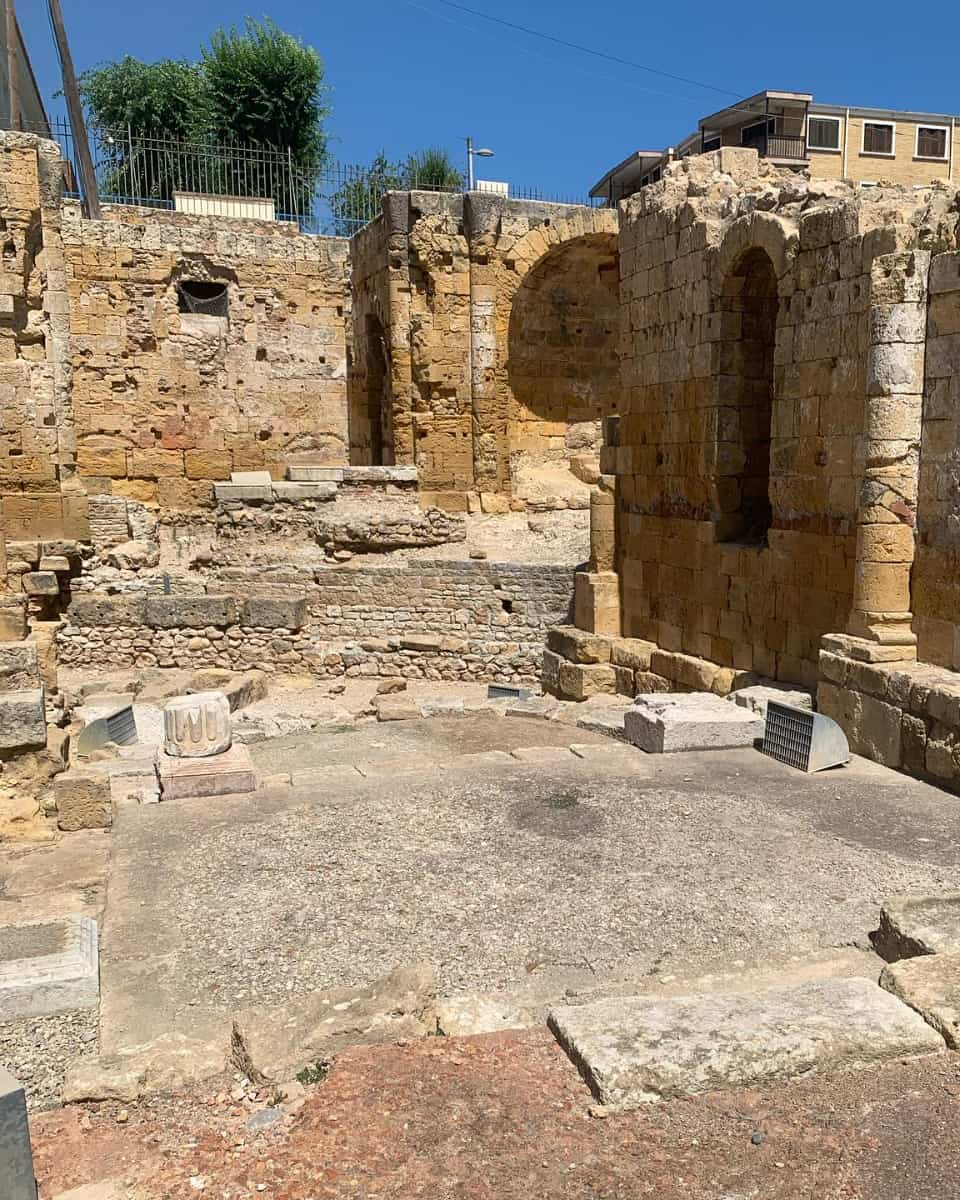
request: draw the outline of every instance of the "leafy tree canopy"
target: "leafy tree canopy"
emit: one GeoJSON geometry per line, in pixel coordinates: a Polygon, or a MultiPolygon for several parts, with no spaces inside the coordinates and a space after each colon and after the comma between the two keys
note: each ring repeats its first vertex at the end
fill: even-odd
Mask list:
{"type": "Polygon", "coordinates": [[[342,184],[330,201],[334,219],[334,232],[342,236],[350,236],[359,228],[380,214],[383,194],[392,190],[436,190],[457,191],[463,186],[463,175],[454,165],[447,151],[442,148],[434,147],[412,153],[402,162],[390,162],[383,150],[376,156],[370,165],[342,184]]]}
{"type": "Polygon", "coordinates": [[[200,134],[209,124],[207,85],[199,65],[171,59],[148,64],[128,56],[120,60],[85,71],[80,78],[81,90],[94,130],[101,135],[130,129],[139,133],[157,133],[182,139],[200,134]]]}

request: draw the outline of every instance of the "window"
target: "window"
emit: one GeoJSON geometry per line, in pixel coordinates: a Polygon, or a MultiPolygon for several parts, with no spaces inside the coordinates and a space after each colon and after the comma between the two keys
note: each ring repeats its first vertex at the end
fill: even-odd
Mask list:
{"type": "Polygon", "coordinates": [[[709,152],[717,150],[721,148],[721,138],[719,134],[712,134],[704,133],[702,144],[702,152],[709,152]]]}
{"type": "Polygon", "coordinates": [[[228,294],[226,286],[222,283],[189,280],[181,282],[177,287],[178,310],[183,313],[196,313],[226,318],[228,314],[228,294]]]}
{"type": "Polygon", "coordinates": [[[808,121],[808,148],[813,150],[840,151],[840,117],[815,117],[811,116],[808,121]]]}
{"type": "Polygon", "coordinates": [[[918,126],[916,136],[916,157],[921,158],[943,160],[947,159],[947,127],[918,126]]]}
{"type": "Polygon", "coordinates": [[[862,153],[890,156],[894,155],[894,136],[895,128],[893,122],[872,122],[864,121],[863,128],[862,153]]]}

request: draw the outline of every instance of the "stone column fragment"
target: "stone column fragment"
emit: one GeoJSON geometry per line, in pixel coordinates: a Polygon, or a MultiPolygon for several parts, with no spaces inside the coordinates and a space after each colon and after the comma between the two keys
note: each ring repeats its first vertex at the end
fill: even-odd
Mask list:
{"type": "Polygon", "coordinates": [[[857,557],[849,634],[885,647],[901,647],[903,658],[916,658],[916,637],[912,630],[910,574],[914,553],[920,450],[929,253],[914,251],[879,256],[872,264],[867,357],[867,389],[863,428],[857,452],[862,470],[857,513],[857,557]]]}
{"type": "Polygon", "coordinates": [[[222,692],[203,692],[175,698],[169,701],[164,710],[165,751],[169,756],[191,758],[208,757],[222,753],[229,749],[232,741],[229,702],[222,692]]]}

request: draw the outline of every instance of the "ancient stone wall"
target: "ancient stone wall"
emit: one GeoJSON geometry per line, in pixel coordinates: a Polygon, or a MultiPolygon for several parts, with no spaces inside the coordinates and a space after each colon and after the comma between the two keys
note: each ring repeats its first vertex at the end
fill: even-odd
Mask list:
{"type": "Polygon", "coordinates": [[[301,235],[292,224],[207,217],[108,205],[100,222],[83,219],[76,203],[64,209],[64,244],[69,305],[73,406],[76,423],[78,471],[87,493],[128,496],[169,509],[192,509],[210,502],[213,481],[228,479],[232,471],[266,468],[280,478],[288,462],[346,462],[348,452],[346,385],[346,325],[348,317],[348,241],[301,235]]]}
{"type": "Polygon", "coordinates": [[[925,369],[926,373],[920,463],[916,562],[913,569],[912,590],[919,658],[952,669],[960,668],[960,457],[960,254],[954,252],[933,257],[930,270],[925,369]]]}
{"type": "Polygon", "coordinates": [[[395,461],[392,426],[388,419],[392,364],[402,358],[405,348],[399,347],[396,356],[387,340],[391,303],[401,302],[401,297],[391,292],[388,250],[388,222],[377,220],[364,227],[350,241],[350,260],[352,303],[348,353],[349,461],[356,464],[389,465],[395,461]]]}
{"type": "Polygon", "coordinates": [[[422,487],[451,507],[481,506],[492,511],[525,506],[527,493],[537,488],[536,470],[544,464],[564,464],[577,453],[598,450],[600,418],[616,410],[618,397],[617,336],[619,327],[616,214],[609,210],[515,201],[479,194],[396,193],[386,199],[383,218],[354,239],[354,286],[358,301],[354,321],[356,378],[365,381],[351,412],[381,413],[383,454],[418,467],[422,487]]]}
{"type": "Polygon", "coordinates": [[[61,663],[89,668],[171,666],[261,667],[269,671],[308,672],[322,676],[357,675],[402,675],[407,678],[529,680],[537,678],[548,627],[570,619],[573,574],[569,568],[453,561],[382,567],[289,571],[282,592],[265,590],[260,572],[235,573],[216,587],[216,594],[168,595],[159,590],[121,595],[87,594],[75,596],[58,639],[61,663]]]}

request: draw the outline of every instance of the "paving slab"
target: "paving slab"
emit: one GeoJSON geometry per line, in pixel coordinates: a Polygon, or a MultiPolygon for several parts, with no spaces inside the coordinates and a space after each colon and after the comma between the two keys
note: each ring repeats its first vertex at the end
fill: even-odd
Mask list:
{"type": "Polygon", "coordinates": [[[627,740],[649,753],[721,749],[751,746],[763,733],[763,722],[757,713],[728,703],[721,697],[708,693],[664,693],[638,697],[633,706],[625,711],[624,726],[627,740]]]}
{"type": "Polygon", "coordinates": [[[952,1049],[960,1049],[960,953],[945,953],[905,959],[885,966],[880,978],[881,986],[895,995],[923,1016],[930,1026],[941,1034],[952,1049]]]}
{"type": "Polygon", "coordinates": [[[163,801],[187,798],[201,798],[252,792],[258,788],[258,779],[248,747],[236,743],[224,752],[208,758],[177,758],[163,754],[159,755],[158,764],[163,801]]]}
{"type": "Polygon", "coordinates": [[[8,1071],[0,1065],[0,1194],[4,1200],[36,1200],[37,1194],[24,1090],[8,1071]]]}
{"type": "Polygon", "coordinates": [[[816,1071],[857,1069],[885,1059],[942,1051],[944,1040],[916,1013],[891,994],[868,980],[852,978],[818,981],[791,988],[757,992],[683,996],[661,1001],[644,998],[611,999],[576,1007],[552,1009],[547,1022],[562,1046],[579,1068],[596,1099],[620,1111],[675,1097],[743,1086],[755,1086],[816,1071]]]}
{"type": "Polygon", "coordinates": [[[874,947],[881,957],[891,962],[920,955],[960,952],[960,892],[951,892],[938,895],[895,896],[884,901],[881,910],[879,928],[870,935],[874,947]]]}
{"type": "Polygon", "coordinates": [[[88,917],[70,916],[60,918],[25,922],[0,927],[0,1020],[30,1017],[95,1007],[99,998],[99,968],[97,923],[88,917]]]}
{"type": "Polygon", "coordinates": [[[625,724],[627,708],[623,707],[612,707],[608,709],[600,708],[579,716],[576,723],[578,728],[605,735],[623,741],[627,740],[625,724]]]}

